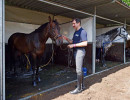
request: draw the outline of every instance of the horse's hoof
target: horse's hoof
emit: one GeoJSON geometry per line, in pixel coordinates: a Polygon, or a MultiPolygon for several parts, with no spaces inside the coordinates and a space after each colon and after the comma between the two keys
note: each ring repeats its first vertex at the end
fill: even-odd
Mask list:
{"type": "Polygon", "coordinates": [[[102,66],[105,67],[106,67],[106,63],[105,65],[102,66]]]}
{"type": "Polygon", "coordinates": [[[38,85],[37,84],[36,82],[33,82],[33,85],[34,87],[38,85]]]}
{"type": "Polygon", "coordinates": [[[96,59],[96,62],[99,63],[101,61],[98,59],[96,59]]]}
{"type": "Polygon", "coordinates": [[[41,80],[39,76],[38,78],[38,82],[41,82],[41,80]]]}

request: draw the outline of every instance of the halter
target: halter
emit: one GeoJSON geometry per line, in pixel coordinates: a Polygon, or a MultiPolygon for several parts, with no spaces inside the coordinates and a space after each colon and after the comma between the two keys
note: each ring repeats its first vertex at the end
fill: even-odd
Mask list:
{"type": "Polygon", "coordinates": [[[57,36],[57,33],[54,37],[55,40],[60,37],[62,37],[62,35],[58,34],[57,36]]]}
{"type": "MultiPolygon", "coordinates": [[[[121,34],[121,27],[120,29],[119,36],[121,36],[123,38],[127,38],[128,34],[126,36],[123,34],[121,34]]],[[[126,31],[126,30],[125,29],[125,31],[126,31]]]]}
{"type": "MultiPolygon", "coordinates": [[[[58,38],[63,36],[59,34],[57,34],[55,32],[55,37],[54,35],[53,33],[52,35],[53,31],[51,31],[50,26],[50,24],[49,27],[48,31],[51,35],[53,38],[52,39],[56,40],[58,38]]],[[[51,23],[47,23],[49,24],[51,23]]]]}

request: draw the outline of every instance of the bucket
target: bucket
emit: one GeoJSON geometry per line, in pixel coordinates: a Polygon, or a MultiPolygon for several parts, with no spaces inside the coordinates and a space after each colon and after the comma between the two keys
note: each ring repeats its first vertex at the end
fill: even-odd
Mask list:
{"type": "Polygon", "coordinates": [[[83,72],[83,75],[86,76],[87,76],[87,68],[85,67],[82,68],[83,72]]]}

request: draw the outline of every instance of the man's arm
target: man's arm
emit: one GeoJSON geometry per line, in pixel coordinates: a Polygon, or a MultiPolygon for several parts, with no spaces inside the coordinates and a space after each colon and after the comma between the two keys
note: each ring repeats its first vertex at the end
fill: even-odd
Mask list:
{"type": "Polygon", "coordinates": [[[74,44],[76,48],[77,47],[83,47],[87,46],[87,41],[84,41],[76,44],[74,44]]]}
{"type": "Polygon", "coordinates": [[[73,43],[73,40],[70,39],[63,35],[62,34],[63,39],[64,39],[70,43],[70,44],[73,43]]]}
{"type": "Polygon", "coordinates": [[[83,47],[87,46],[88,42],[87,44],[87,41],[85,41],[75,44],[69,44],[68,47],[71,48],[79,47],[83,47]]]}
{"type": "Polygon", "coordinates": [[[81,39],[82,42],[74,44],[72,44],[68,45],[69,48],[82,47],[88,46],[87,45],[87,33],[84,29],[81,33],[81,37],[80,35],[81,39]]]}

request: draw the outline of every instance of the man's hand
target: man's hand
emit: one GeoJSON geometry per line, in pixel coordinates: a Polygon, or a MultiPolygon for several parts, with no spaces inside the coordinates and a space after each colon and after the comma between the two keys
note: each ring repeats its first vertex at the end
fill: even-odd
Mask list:
{"type": "Polygon", "coordinates": [[[62,36],[63,39],[67,40],[67,37],[63,35],[62,36]]]}
{"type": "Polygon", "coordinates": [[[75,47],[74,46],[74,44],[70,44],[66,47],[71,48],[75,47]]]}
{"type": "Polygon", "coordinates": [[[65,36],[63,35],[62,34],[62,38],[70,43],[74,42],[73,41],[65,36]]]}

